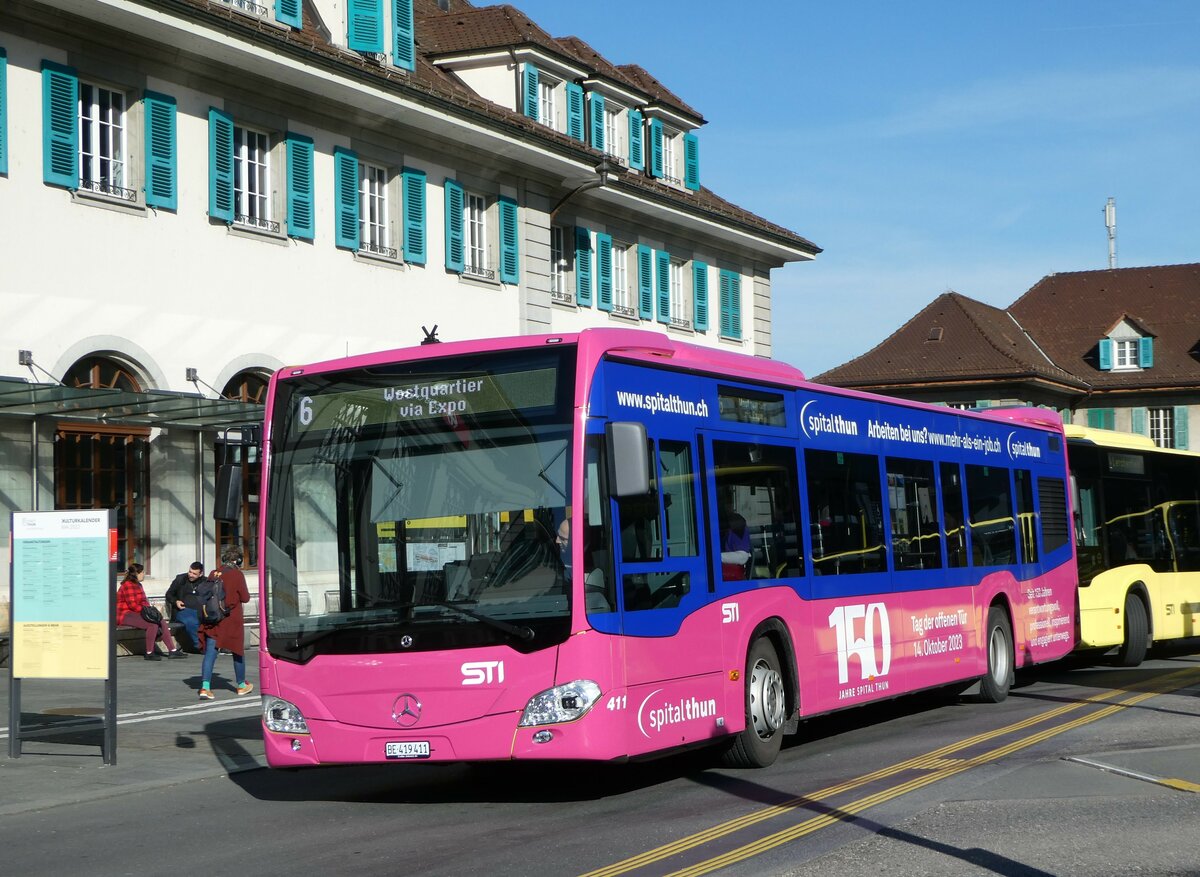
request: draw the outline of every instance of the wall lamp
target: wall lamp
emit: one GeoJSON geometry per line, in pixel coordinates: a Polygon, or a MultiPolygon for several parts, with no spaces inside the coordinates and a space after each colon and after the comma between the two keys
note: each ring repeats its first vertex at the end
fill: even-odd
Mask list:
{"type": "Polygon", "coordinates": [[[186,381],[193,383],[200,395],[204,395],[198,386],[202,384],[210,390],[215,393],[218,398],[222,398],[222,393],[198,377],[198,369],[191,367],[187,367],[185,373],[185,377],[186,381]]]}
{"type": "Polygon", "coordinates": [[[36,381],[37,377],[36,369],[46,376],[55,383],[63,386],[62,381],[36,363],[33,358],[32,350],[18,350],[18,364],[28,368],[36,381]]]}

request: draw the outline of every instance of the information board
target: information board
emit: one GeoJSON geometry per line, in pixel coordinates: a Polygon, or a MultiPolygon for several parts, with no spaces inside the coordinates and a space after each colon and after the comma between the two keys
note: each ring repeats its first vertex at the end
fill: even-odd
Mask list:
{"type": "Polygon", "coordinates": [[[110,557],[110,510],[85,510],[81,511],[19,512],[12,514],[11,588],[12,626],[12,678],[106,679],[109,675],[112,650],[114,582],[110,557]]]}

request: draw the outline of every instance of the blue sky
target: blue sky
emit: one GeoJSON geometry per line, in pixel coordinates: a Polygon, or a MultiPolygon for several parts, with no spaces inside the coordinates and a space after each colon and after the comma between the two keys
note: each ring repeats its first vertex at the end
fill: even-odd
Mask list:
{"type": "Polygon", "coordinates": [[[1106,269],[1109,255],[1103,212],[1107,197],[1116,198],[1118,267],[1200,262],[1200,53],[1200,3],[1052,0],[1005,2],[855,2],[667,0],[608,0],[600,5],[547,0],[517,0],[515,4],[554,36],[579,35],[615,64],[639,63],[706,118],[700,136],[702,182],[720,195],[811,240],[825,250],[815,261],[778,268],[773,275],[775,356],[814,375],[871,349],[939,294],[951,289],[996,306],[1007,306],[1047,273],[1106,269]]]}

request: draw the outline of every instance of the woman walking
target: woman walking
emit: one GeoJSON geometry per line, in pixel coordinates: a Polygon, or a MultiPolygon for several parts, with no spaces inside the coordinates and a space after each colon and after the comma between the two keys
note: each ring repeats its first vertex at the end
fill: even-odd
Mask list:
{"type": "Polygon", "coordinates": [[[223,584],[224,596],[228,614],[213,626],[201,626],[199,631],[201,647],[204,655],[202,669],[202,686],[199,692],[200,700],[214,700],[211,688],[211,678],[219,650],[227,650],[232,654],[238,695],[245,695],[253,691],[254,686],[246,680],[244,649],[244,615],[243,606],[250,598],[245,578],[240,568],[243,560],[242,550],[235,546],[228,546],[221,553],[222,568],[212,574],[212,578],[219,578],[223,584]]]}

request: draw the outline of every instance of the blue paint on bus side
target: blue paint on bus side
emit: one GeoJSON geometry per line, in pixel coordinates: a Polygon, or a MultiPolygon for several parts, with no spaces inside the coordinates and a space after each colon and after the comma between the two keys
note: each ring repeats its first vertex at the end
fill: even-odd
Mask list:
{"type": "MultiPolygon", "coordinates": [[[[1053,551],[1043,550],[1039,527],[1037,559],[1012,564],[974,565],[947,567],[944,537],[940,568],[896,570],[892,550],[886,550],[886,571],[820,575],[814,568],[805,451],[871,455],[879,459],[885,546],[890,544],[887,484],[882,463],[887,458],[945,463],[1028,471],[1032,478],[1034,511],[1040,515],[1039,479],[1056,479],[1066,491],[1066,465],[1061,434],[1013,423],[970,417],[952,409],[915,408],[881,399],[847,397],[813,388],[778,388],[622,362],[603,361],[597,371],[589,404],[588,433],[603,432],[603,420],[644,422],[650,439],[665,435],[717,440],[754,441],[796,449],[799,497],[793,497],[802,534],[803,574],[797,577],[726,582],[695,581],[677,608],[589,616],[596,630],[638,636],[668,636],[677,632],[685,615],[716,600],[767,586],[788,586],[806,600],[975,585],[984,575],[1006,569],[1019,581],[1028,581],[1074,559],[1069,533],[1053,551]],[[727,400],[745,390],[746,395],[778,396],[783,414],[772,424],[743,422],[727,400]],[[723,413],[720,397],[727,396],[723,413]]],[[[703,535],[711,531],[711,521],[698,521],[703,551],[719,553],[703,535]]],[[[944,492],[939,471],[937,521],[945,528],[944,492]]],[[[714,498],[713,473],[709,470],[701,489],[714,498]]],[[[1016,502],[1011,474],[1008,481],[1012,503],[1016,502]]],[[[1020,542],[1019,525],[1012,536],[1020,542]]]]}

